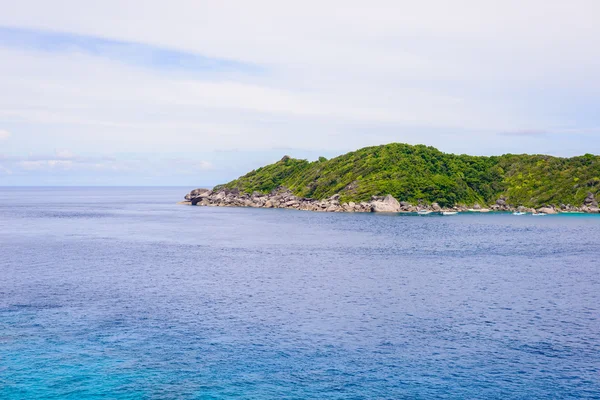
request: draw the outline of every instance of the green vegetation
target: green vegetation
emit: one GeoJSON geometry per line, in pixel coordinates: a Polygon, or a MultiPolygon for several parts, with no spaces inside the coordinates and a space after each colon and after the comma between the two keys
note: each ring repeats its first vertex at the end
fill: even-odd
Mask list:
{"type": "Polygon", "coordinates": [[[391,194],[399,200],[415,203],[420,200],[428,203],[437,202],[442,206],[483,204],[492,204],[503,195],[509,204],[536,207],[548,204],[558,205],[563,204],[581,205],[588,192],[598,193],[600,188],[600,157],[588,154],[579,157],[561,158],[542,155],[508,155],[490,157],[447,154],[429,146],[393,143],[387,145],[365,148],[328,160],[323,157],[313,162],[285,157],[276,163],[260,168],[217,188],[235,189],[249,193],[256,191],[267,193],[280,186],[288,187],[297,196],[323,199],[339,192],[342,201],[364,201],[375,195],[391,194]]]}

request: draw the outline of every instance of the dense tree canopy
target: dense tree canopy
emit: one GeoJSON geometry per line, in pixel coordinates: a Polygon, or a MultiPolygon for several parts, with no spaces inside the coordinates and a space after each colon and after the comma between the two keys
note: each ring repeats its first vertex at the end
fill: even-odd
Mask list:
{"type": "Polygon", "coordinates": [[[217,188],[237,189],[249,193],[256,191],[267,193],[280,186],[288,187],[298,196],[320,199],[339,193],[344,201],[366,201],[373,195],[391,194],[399,200],[414,202],[422,201],[427,203],[438,202],[441,206],[483,204],[490,204],[501,196],[505,196],[509,204],[536,207],[548,204],[565,204],[580,205],[588,192],[597,193],[600,188],[600,157],[588,154],[579,157],[563,158],[541,155],[508,155],[490,157],[448,154],[429,146],[394,143],[386,145],[365,148],[328,160],[322,157],[313,162],[285,157],[276,163],[260,168],[217,188]]]}

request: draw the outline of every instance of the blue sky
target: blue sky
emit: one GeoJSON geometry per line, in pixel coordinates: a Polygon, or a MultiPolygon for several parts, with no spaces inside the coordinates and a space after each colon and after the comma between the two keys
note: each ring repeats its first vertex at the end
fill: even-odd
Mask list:
{"type": "Polygon", "coordinates": [[[233,60],[207,57],[191,52],[141,43],[125,41],[74,33],[35,29],[23,27],[0,26],[0,47],[40,52],[65,54],[78,53],[104,58],[131,65],[166,72],[186,72],[203,78],[208,74],[235,72],[257,74],[262,71],[258,66],[233,60]]]}
{"type": "Polygon", "coordinates": [[[410,2],[378,0],[374,4],[355,1],[308,1],[296,4],[263,0],[247,3],[181,1],[99,2],[22,0],[16,3],[0,0],[0,130],[0,185],[211,185],[230,180],[249,170],[279,159],[286,154],[302,158],[331,157],[361,147],[392,142],[423,143],[449,152],[477,154],[546,153],[563,156],[600,152],[600,54],[596,51],[600,28],[595,19],[600,13],[600,3],[593,1],[554,2],[540,1],[442,1],[410,2]]]}

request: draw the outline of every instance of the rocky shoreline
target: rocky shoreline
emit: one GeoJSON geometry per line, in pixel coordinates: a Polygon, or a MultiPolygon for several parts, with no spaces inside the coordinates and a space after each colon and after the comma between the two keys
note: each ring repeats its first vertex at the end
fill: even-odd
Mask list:
{"type": "Polygon", "coordinates": [[[233,190],[222,189],[214,191],[207,189],[196,189],[187,194],[181,204],[203,206],[232,207],[280,208],[321,212],[366,212],[413,213],[423,210],[434,212],[454,211],[463,212],[483,212],[498,211],[511,212],[518,211],[523,212],[553,214],[567,212],[599,213],[598,203],[592,193],[588,194],[582,206],[562,205],[548,205],[536,209],[510,205],[505,197],[501,197],[492,205],[485,207],[475,203],[472,207],[456,206],[449,208],[440,207],[437,203],[413,205],[407,202],[400,202],[391,195],[383,196],[372,196],[370,201],[357,203],[353,202],[341,203],[339,193],[326,199],[320,200],[298,197],[286,188],[281,187],[267,194],[256,192],[249,194],[233,190]]]}

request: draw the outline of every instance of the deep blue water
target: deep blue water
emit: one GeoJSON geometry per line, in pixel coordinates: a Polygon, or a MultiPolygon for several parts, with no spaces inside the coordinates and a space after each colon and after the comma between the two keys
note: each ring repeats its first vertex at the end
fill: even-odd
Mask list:
{"type": "Polygon", "coordinates": [[[209,399],[232,398],[269,399],[402,399],[464,399],[600,398],[600,216],[514,216],[507,214],[436,217],[314,213],[284,210],[184,207],[175,204],[189,188],[18,188],[0,188],[0,399],[209,399]]]}

